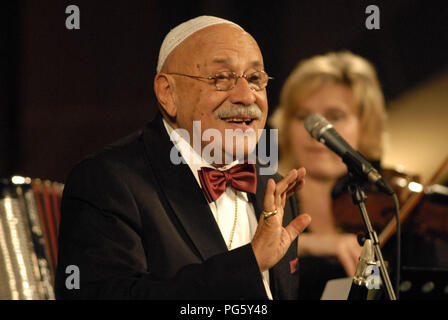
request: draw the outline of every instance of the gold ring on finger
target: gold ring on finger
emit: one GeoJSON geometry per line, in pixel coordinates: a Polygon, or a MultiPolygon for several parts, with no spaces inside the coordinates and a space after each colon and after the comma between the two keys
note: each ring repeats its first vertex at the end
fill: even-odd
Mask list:
{"type": "Polygon", "coordinates": [[[278,212],[278,210],[276,209],[272,211],[263,211],[262,214],[263,214],[265,219],[267,219],[272,216],[277,214],[278,212]]]}

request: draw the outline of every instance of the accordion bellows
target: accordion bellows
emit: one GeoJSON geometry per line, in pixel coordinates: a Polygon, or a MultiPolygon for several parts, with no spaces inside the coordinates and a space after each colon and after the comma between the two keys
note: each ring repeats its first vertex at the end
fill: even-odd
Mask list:
{"type": "Polygon", "coordinates": [[[20,177],[14,177],[10,179],[4,179],[0,181],[0,300],[54,300],[54,275],[57,259],[57,232],[60,215],[59,205],[62,195],[63,185],[59,183],[20,177]]]}

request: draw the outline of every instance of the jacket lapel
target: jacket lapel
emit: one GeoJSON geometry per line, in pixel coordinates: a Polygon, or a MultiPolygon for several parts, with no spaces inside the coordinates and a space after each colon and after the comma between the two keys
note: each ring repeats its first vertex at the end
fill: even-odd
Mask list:
{"type": "Polygon", "coordinates": [[[177,217],[200,255],[204,260],[219,253],[225,252],[227,248],[218,226],[214,218],[204,194],[187,164],[173,164],[170,158],[170,154],[174,145],[170,140],[162,121],[162,117],[158,114],[154,120],[146,127],[143,137],[147,155],[154,174],[159,183],[161,192],[166,198],[170,208],[177,217]]]}

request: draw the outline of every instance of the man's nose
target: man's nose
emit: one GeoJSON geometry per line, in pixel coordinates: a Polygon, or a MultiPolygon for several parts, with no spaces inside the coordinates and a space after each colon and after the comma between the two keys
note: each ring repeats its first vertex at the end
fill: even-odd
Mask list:
{"type": "Polygon", "coordinates": [[[250,88],[249,82],[245,78],[242,77],[238,78],[234,88],[230,90],[230,101],[234,104],[242,104],[247,106],[252,104],[256,102],[256,97],[254,92],[255,91],[250,88]]]}

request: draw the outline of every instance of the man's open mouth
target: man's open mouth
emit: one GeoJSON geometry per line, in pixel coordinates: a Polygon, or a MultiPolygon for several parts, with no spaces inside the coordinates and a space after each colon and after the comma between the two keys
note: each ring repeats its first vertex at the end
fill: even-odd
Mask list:
{"type": "Polygon", "coordinates": [[[243,117],[245,118],[235,117],[230,117],[226,118],[221,118],[221,120],[231,123],[240,124],[244,124],[249,125],[257,118],[251,118],[243,117]]]}

